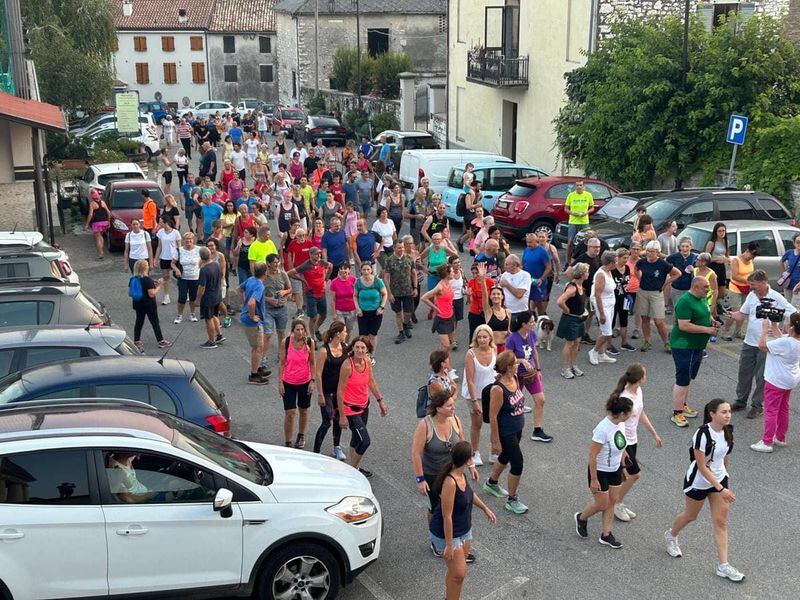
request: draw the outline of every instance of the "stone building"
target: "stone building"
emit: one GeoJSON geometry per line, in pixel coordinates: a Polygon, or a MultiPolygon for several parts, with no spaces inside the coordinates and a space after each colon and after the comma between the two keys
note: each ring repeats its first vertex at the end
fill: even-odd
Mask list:
{"type": "MultiPolygon", "coordinates": [[[[279,101],[288,104],[297,104],[299,89],[314,88],[317,72],[319,88],[329,89],[334,52],[342,45],[356,48],[356,0],[319,0],[319,19],[315,19],[316,0],[283,0],[275,6],[277,36],[279,101]],[[315,38],[315,21],[319,37],[315,38]]],[[[445,71],[447,63],[446,0],[358,0],[360,19],[360,41],[362,53],[374,56],[386,51],[407,53],[412,60],[416,71],[445,71]]]]}

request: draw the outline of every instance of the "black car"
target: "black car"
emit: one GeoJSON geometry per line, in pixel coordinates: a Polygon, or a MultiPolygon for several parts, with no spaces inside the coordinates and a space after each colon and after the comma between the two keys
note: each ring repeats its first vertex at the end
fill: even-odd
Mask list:
{"type": "Polygon", "coordinates": [[[346,130],[336,118],[328,116],[308,116],[306,121],[304,135],[304,141],[315,143],[320,138],[326,146],[333,143],[342,148],[345,144],[347,139],[346,130]]]}
{"type": "MultiPolygon", "coordinates": [[[[664,193],[641,203],[652,218],[654,227],[659,234],[662,230],[663,224],[669,220],[676,220],[679,231],[693,223],[699,222],[753,219],[784,222],[792,225],[796,224],[795,220],[779,201],[766,193],[742,190],[703,189],[705,190],[683,190],[664,193]]],[[[636,212],[635,208],[619,220],[603,220],[592,224],[592,231],[612,249],[622,246],[630,246],[636,212]]],[[[581,239],[576,236],[576,243],[581,239]]]]}

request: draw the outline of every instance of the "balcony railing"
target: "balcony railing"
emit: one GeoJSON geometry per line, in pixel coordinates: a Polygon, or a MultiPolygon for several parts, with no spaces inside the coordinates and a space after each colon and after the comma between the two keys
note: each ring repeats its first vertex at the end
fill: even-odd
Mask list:
{"type": "Polygon", "coordinates": [[[524,56],[513,58],[508,58],[496,51],[477,50],[468,52],[467,79],[474,82],[499,87],[528,87],[529,56],[524,56]]]}

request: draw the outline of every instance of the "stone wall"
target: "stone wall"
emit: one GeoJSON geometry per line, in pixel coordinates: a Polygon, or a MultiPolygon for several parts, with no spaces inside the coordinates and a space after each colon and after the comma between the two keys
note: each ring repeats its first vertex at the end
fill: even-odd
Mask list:
{"type": "Polygon", "coordinates": [[[244,34],[232,34],[235,39],[235,53],[223,53],[223,34],[208,34],[207,39],[211,98],[228,101],[235,104],[243,98],[253,98],[273,102],[277,100],[278,79],[276,71],[276,40],[274,34],[244,34]],[[238,82],[224,82],[224,69],[225,65],[236,65],[238,82]],[[260,82],[260,65],[271,65],[273,69],[273,82],[260,82]],[[261,53],[259,39],[260,35],[271,37],[271,53],[261,53]]]}
{"type": "MultiPolygon", "coordinates": [[[[27,231],[35,230],[33,182],[20,182],[16,183],[0,184],[0,207],[0,231],[11,231],[15,226],[18,230],[27,231]]],[[[57,213],[53,206],[53,219],[57,222],[57,213]]]]}
{"type": "MultiPolygon", "coordinates": [[[[298,71],[297,56],[297,39],[295,30],[296,24],[294,19],[287,13],[278,12],[276,16],[276,26],[277,32],[275,45],[277,57],[276,61],[277,67],[278,100],[285,105],[296,105],[299,101],[293,91],[292,83],[293,73],[298,71]]],[[[304,65],[304,69],[309,67],[304,65]]]]}

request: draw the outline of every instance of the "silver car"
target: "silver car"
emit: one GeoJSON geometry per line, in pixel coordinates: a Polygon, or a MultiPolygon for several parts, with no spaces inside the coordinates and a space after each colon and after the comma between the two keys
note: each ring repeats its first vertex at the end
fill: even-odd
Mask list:
{"type": "MultiPolygon", "coordinates": [[[[759,253],[755,260],[755,268],[765,270],[773,287],[777,288],[777,280],[782,272],[781,258],[786,251],[793,249],[792,237],[800,232],[800,228],[779,221],[745,220],[732,220],[723,222],[727,229],[727,233],[730,256],[737,256],[752,242],[759,243],[759,253]]],[[[688,235],[692,240],[694,249],[699,252],[704,251],[706,245],[710,238],[715,222],[692,223],[677,235],[678,239],[688,235]]]]}
{"type": "Polygon", "coordinates": [[[29,367],[69,359],[98,356],[137,355],[141,354],[123,329],[112,326],[89,327],[81,326],[56,325],[34,328],[26,327],[0,330],[0,377],[29,367]]]}

